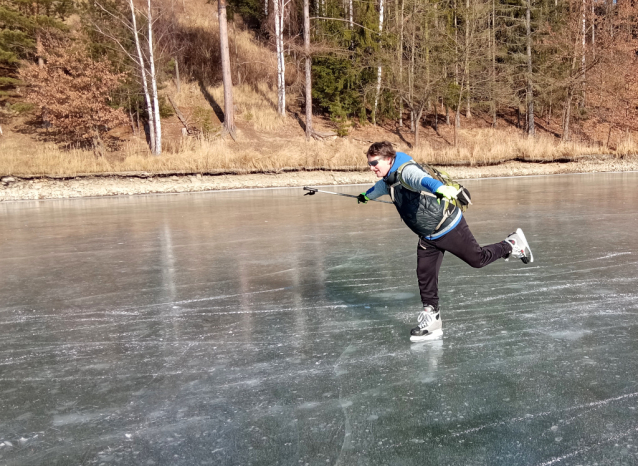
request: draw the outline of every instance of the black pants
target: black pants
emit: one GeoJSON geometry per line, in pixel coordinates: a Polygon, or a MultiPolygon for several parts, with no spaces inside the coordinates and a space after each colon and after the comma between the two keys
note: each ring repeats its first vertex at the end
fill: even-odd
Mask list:
{"type": "Polygon", "coordinates": [[[504,241],[482,247],[477,243],[464,218],[462,218],[458,225],[450,232],[440,238],[433,240],[420,239],[418,248],[417,273],[421,297],[423,304],[437,307],[439,302],[438,291],[438,275],[445,251],[452,253],[474,268],[481,268],[501,258],[507,257],[512,251],[511,245],[504,241]]]}

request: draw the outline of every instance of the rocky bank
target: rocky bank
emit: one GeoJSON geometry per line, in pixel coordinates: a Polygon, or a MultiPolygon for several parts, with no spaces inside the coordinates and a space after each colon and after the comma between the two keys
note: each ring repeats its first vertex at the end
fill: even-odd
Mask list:
{"type": "MultiPolygon", "coordinates": [[[[0,181],[0,201],[72,198],[85,197],[194,192],[235,189],[279,187],[291,187],[350,184],[368,184],[377,180],[371,172],[334,171],[299,171],[285,173],[234,175],[204,175],[200,174],[162,176],[149,174],[93,176],[82,176],[71,178],[55,178],[47,177],[26,179],[15,176],[5,176],[0,181]]],[[[457,179],[469,179],[473,178],[601,172],[638,171],[638,159],[614,159],[593,157],[573,162],[561,163],[539,163],[509,162],[494,166],[480,167],[441,167],[457,179]]]]}

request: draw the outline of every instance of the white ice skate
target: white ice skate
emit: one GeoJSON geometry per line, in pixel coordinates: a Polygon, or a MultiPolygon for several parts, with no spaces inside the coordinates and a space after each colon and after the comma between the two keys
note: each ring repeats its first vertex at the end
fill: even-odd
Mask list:
{"type": "Polygon", "coordinates": [[[523,263],[527,264],[533,262],[533,255],[530,248],[525,236],[522,230],[518,228],[515,233],[511,234],[504,240],[512,245],[512,253],[505,259],[506,261],[511,257],[518,259],[521,259],[523,263]]]}
{"type": "Polygon", "coordinates": [[[411,329],[411,334],[410,341],[415,342],[434,340],[441,338],[443,333],[442,328],[442,322],[440,316],[440,312],[432,306],[429,305],[424,307],[424,310],[419,314],[417,327],[411,329]]]}

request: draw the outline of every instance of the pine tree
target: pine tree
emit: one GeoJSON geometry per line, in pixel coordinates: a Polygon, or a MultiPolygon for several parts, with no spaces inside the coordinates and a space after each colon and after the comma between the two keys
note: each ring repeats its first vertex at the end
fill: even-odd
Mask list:
{"type": "MultiPolygon", "coordinates": [[[[38,57],[43,34],[63,33],[68,30],[63,22],[72,11],[72,0],[38,0],[34,1],[18,0],[0,0],[0,98],[13,94],[11,90],[18,84],[17,74],[21,59],[35,61],[38,57]]],[[[43,58],[39,57],[40,66],[43,58]]]]}

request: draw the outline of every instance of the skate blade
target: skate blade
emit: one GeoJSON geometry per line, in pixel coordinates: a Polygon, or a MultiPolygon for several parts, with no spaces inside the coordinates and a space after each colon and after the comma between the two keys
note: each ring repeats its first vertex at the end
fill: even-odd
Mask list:
{"type": "Polygon", "coordinates": [[[532,252],[528,242],[522,230],[523,229],[518,228],[515,233],[522,239],[525,244],[524,244],[529,252],[530,256],[529,261],[525,263],[531,263],[534,261],[532,252]]]}
{"type": "Polygon", "coordinates": [[[437,354],[437,351],[443,350],[443,345],[444,343],[442,338],[438,338],[437,340],[424,341],[418,342],[413,342],[410,346],[410,351],[417,353],[425,353],[430,355],[437,354]]]}
{"type": "Polygon", "coordinates": [[[431,333],[421,336],[411,336],[410,339],[411,342],[418,342],[431,341],[438,340],[442,338],[443,333],[442,329],[438,329],[436,330],[435,330],[431,333]]]}

